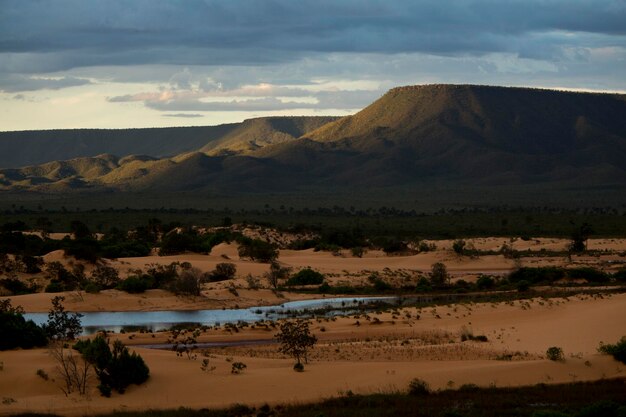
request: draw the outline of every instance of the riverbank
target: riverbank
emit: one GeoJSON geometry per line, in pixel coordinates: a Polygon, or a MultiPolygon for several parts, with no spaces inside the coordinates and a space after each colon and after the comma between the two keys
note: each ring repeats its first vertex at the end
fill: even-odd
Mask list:
{"type": "MultiPolygon", "coordinates": [[[[255,405],[317,401],[351,391],[357,395],[405,389],[413,378],[423,379],[434,389],[458,387],[464,384],[511,386],[594,380],[624,376],[626,366],[596,352],[600,342],[613,343],[626,333],[626,293],[601,296],[584,295],[546,300],[541,298],[495,303],[464,303],[418,309],[414,307],[333,319],[312,320],[312,331],[319,339],[302,374],[292,371],[293,360],[278,353],[275,345],[217,347],[198,350],[196,360],[178,356],[172,351],[141,348],[141,344],[166,343],[169,332],[109,334],[111,340],[121,340],[143,356],[151,371],[151,377],[145,385],[132,387],[123,395],[114,394],[112,398],[99,397],[94,382],[89,395],[65,397],[59,388],[54,362],[45,349],[1,352],[0,391],[4,397],[15,401],[0,405],[0,415],[24,412],[46,412],[72,416],[109,412],[116,410],[144,410],[148,408],[207,407],[226,407],[236,403],[255,405]],[[546,349],[551,346],[562,347],[565,360],[556,362],[545,359],[546,349]],[[244,362],[248,367],[239,376],[231,373],[232,362],[244,362]],[[462,341],[461,335],[485,335],[487,342],[462,341]],[[51,377],[47,381],[36,374],[39,368],[51,377]],[[208,368],[202,369],[203,359],[208,360],[208,368]]],[[[235,341],[269,339],[277,331],[269,325],[205,328],[198,337],[199,342],[235,341]]]]}

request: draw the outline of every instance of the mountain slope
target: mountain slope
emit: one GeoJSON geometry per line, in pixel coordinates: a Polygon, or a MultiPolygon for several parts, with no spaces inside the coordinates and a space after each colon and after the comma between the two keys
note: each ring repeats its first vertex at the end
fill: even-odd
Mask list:
{"type": "Polygon", "coordinates": [[[357,114],[325,123],[323,118],[268,118],[246,121],[201,148],[201,152],[187,152],[172,158],[156,160],[147,157],[115,158],[98,157],[71,163],[72,169],[47,165],[14,170],[0,170],[0,183],[4,189],[24,189],[40,191],[97,188],[137,191],[149,190],[162,191],[230,192],[299,191],[313,188],[325,190],[401,186],[409,190],[416,185],[438,187],[442,184],[455,184],[463,187],[501,185],[511,188],[536,185],[574,188],[583,186],[591,189],[626,186],[626,99],[624,95],[563,92],[547,90],[478,86],[433,85],[395,88],[357,114]]]}
{"type": "Polygon", "coordinates": [[[331,122],[338,119],[337,117],[267,117],[246,120],[219,139],[208,143],[198,150],[213,155],[238,153],[247,154],[266,146],[290,141],[331,122]]]}
{"type": "Polygon", "coordinates": [[[82,157],[94,157],[101,154],[109,154],[121,156],[134,155],[145,155],[162,158],[199,150],[221,152],[233,154],[248,151],[277,142],[291,140],[336,119],[332,117],[270,117],[246,120],[241,123],[224,124],[216,126],[106,130],[102,129],[52,130],[38,131],[0,132],[0,168],[14,168],[82,157]]]}

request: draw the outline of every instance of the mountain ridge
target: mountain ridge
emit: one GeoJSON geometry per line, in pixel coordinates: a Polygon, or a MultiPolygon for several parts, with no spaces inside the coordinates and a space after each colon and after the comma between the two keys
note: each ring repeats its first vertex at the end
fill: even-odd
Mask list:
{"type": "Polygon", "coordinates": [[[230,129],[224,136],[198,149],[167,158],[142,160],[118,158],[111,162],[102,157],[93,159],[93,169],[67,169],[65,176],[59,175],[59,170],[29,167],[21,170],[0,170],[0,186],[7,190],[47,191],[54,188],[55,181],[63,185],[62,190],[101,189],[140,191],[148,190],[214,192],[238,192],[297,191],[316,187],[324,189],[381,187],[416,184],[447,183],[474,185],[508,185],[559,184],[569,187],[603,187],[626,184],[626,96],[617,94],[568,92],[529,88],[438,84],[434,85],[395,87],[355,115],[329,119],[267,118],[250,120],[230,129]]]}

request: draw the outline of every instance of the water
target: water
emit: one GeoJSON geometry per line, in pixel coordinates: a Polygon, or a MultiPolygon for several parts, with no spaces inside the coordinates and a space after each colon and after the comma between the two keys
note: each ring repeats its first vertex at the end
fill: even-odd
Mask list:
{"type": "MultiPolygon", "coordinates": [[[[265,320],[274,320],[287,317],[309,317],[314,314],[329,316],[345,315],[352,313],[358,308],[370,304],[392,304],[397,301],[396,297],[349,297],[337,298],[317,299],[289,302],[276,306],[253,307],[245,309],[181,311],[120,312],[84,312],[81,320],[84,334],[92,334],[99,330],[113,331],[118,332],[122,330],[141,330],[154,331],[165,330],[177,324],[190,324],[211,325],[242,322],[250,323],[265,320]]],[[[24,318],[33,320],[36,324],[44,324],[47,320],[47,313],[25,313],[24,318]]]]}

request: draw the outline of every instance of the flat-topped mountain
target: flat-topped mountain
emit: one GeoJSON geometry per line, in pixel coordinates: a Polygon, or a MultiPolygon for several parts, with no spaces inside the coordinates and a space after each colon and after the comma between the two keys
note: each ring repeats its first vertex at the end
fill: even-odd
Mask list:
{"type": "Polygon", "coordinates": [[[96,189],[191,191],[296,191],[311,187],[329,189],[352,187],[358,188],[439,184],[530,186],[540,184],[561,187],[626,187],[626,96],[616,94],[581,93],[536,89],[463,85],[427,85],[395,88],[357,114],[341,118],[270,118],[254,119],[226,128],[221,136],[207,141],[194,152],[183,152],[178,156],[158,159],[147,157],[120,158],[103,156],[19,169],[0,171],[0,183],[3,188],[47,191],[90,188],[96,189]]]}

